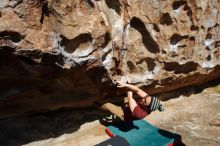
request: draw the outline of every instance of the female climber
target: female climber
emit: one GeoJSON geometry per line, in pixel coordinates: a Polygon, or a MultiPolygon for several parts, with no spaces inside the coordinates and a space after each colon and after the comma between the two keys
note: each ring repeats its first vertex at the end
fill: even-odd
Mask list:
{"type": "MultiPolygon", "coordinates": [[[[101,108],[108,111],[119,118],[124,121],[130,121],[132,120],[145,118],[147,116],[153,111],[157,110],[162,111],[164,110],[163,106],[160,102],[156,97],[151,96],[136,86],[130,84],[124,83],[120,81],[116,81],[118,89],[119,88],[127,88],[127,97],[124,98],[124,105],[120,106],[115,105],[111,103],[107,103],[103,104],[101,108]],[[137,93],[137,96],[138,94],[140,98],[136,99],[133,98],[133,93],[137,93]]],[[[110,118],[104,120],[110,120],[108,119],[114,120],[113,116],[110,118]]]]}

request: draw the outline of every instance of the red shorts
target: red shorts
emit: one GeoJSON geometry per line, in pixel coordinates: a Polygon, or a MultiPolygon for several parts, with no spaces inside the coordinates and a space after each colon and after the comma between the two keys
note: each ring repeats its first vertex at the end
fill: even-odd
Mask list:
{"type": "Polygon", "coordinates": [[[132,113],[132,116],[138,118],[136,119],[141,119],[147,116],[148,115],[150,115],[146,112],[148,111],[143,110],[138,104],[134,109],[132,113]]]}
{"type": "Polygon", "coordinates": [[[129,107],[127,107],[123,106],[122,108],[124,112],[124,115],[125,121],[130,121],[138,119],[141,119],[147,116],[148,114],[149,116],[149,113],[141,108],[138,104],[134,109],[134,110],[132,113],[129,107]]]}

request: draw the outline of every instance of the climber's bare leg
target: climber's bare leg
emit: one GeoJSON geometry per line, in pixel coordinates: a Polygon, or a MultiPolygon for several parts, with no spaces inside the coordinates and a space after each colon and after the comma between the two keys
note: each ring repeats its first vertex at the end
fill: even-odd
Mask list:
{"type": "Polygon", "coordinates": [[[104,110],[106,110],[117,116],[122,120],[124,120],[124,113],[121,107],[113,104],[111,103],[105,103],[104,106],[103,104],[101,108],[104,110]]]}

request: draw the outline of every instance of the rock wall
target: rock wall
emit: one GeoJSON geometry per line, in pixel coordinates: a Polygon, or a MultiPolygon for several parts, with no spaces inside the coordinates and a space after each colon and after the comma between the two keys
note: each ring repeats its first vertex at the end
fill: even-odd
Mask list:
{"type": "Polygon", "coordinates": [[[57,109],[63,107],[83,107],[91,105],[95,101],[103,97],[109,97],[123,94],[123,91],[118,91],[114,84],[114,80],[118,79],[125,82],[128,81],[141,87],[149,93],[154,94],[177,89],[182,87],[201,84],[210,80],[220,77],[220,2],[217,0],[183,0],[179,1],[169,0],[167,1],[161,0],[65,0],[61,1],[53,0],[0,0],[0,84],[0,117],[8,116],[39,111],[44,111],[57,109]]]}

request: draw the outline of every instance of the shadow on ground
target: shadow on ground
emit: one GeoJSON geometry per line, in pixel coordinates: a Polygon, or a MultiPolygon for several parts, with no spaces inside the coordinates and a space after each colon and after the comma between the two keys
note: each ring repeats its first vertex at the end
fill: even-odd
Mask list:
{"type": "Polygon", "coordinates": [[[89,107],[91,108],[81,109],[64,109],[52,112],[50,112],[42,114],[37,114],[29,116],[17,117],[4,119],[0,119],[0,145],[5,146],[18,146],[32,142],[51,138],[55,138],[60,136],[63,134],[68,133],[72,133],[78,130],[83,123],[94,121],[103,117],[104,113],[94,107],[89,107]]]}

